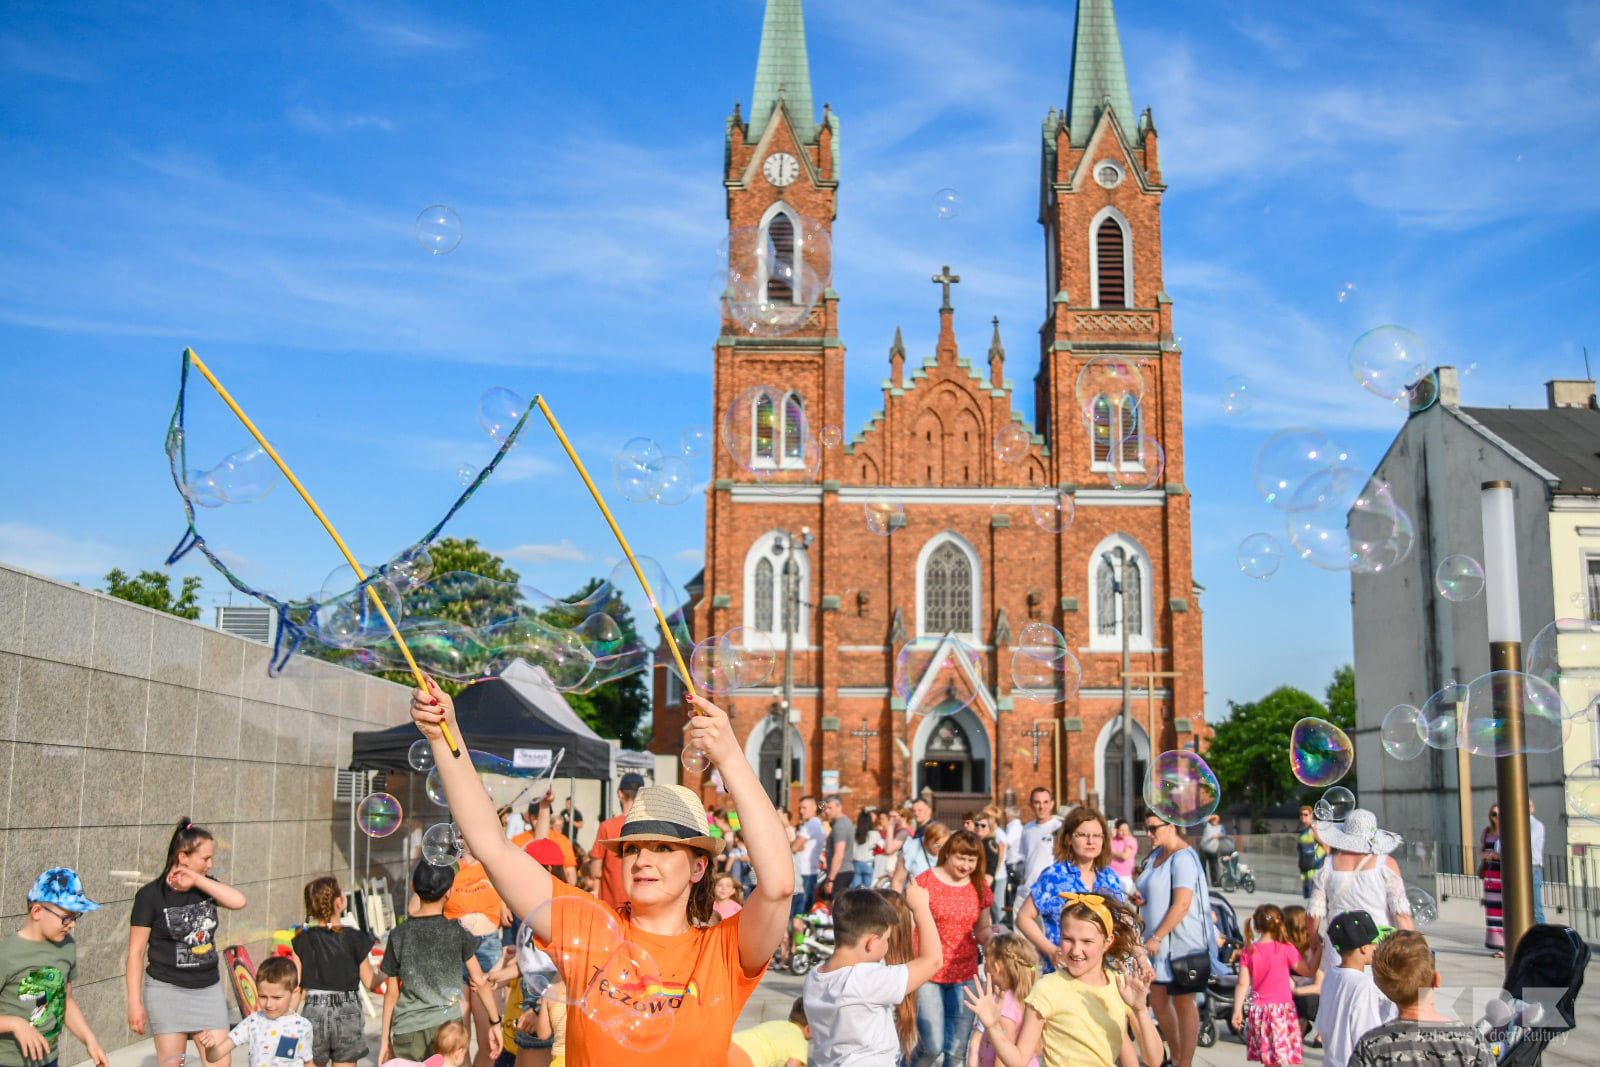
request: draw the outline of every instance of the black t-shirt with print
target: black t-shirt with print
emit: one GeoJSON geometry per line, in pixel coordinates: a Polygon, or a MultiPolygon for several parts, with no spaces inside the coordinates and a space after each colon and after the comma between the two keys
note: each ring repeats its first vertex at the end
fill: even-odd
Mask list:
{"type": "Polygon", "coordinates": [[[344,926],[337,931],[323,926],[307,927],[294,936],[292,947],[302,966],[301,987],[305,989],[332,992],[353,992],[360,987],[360,964],[366,960],[375,942],[371,935],[356,927],[344,926]]]}
{"type": "Polygon", "coordinates": [[[171,889],[161,877],[139,888],[134,898],[130,926],[150,928],[146,974],[155,980],[186,988],[203,988],[220,982],[219,955],[215,939],[218,922],[217,905],[211,897],[198,889],[179,891],[171,889]]]}

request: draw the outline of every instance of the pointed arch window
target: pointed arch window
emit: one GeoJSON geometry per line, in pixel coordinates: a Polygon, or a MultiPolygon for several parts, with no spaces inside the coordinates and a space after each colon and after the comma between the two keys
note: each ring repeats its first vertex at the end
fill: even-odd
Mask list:
{"type": "Polygon", "coordinates": [[[804,399],[796,392],[789,392],[784,398],[782,418],[783,457],[787,465],[795,463],[804,463],[805,457],[804,426],[804,399]]]}
{"type": "Polygon", "coordinates": [[[1115,219],[1108,217],[1101,222],[1095,235],[1097,258],[1098,306],[1102,308],[1123,308],[1127,306],[1124,262],[1125,240],[1122,228],[1115,219]]]}
{"type": "Polygon", "coordinates": [[[957,544],[947,541],[936,549],[928,558],[925,569],[925,614],[924,631],[929,633],[966,632],[972,627],[972,568],[966,555],[957,544]]]}
{"type": "Polygon", "coordinates": [[[764,632],[773,631],[774,569],[771,559],[761,558],[756,563],[754,577],[754,629],[764,632]]]}
{"type": "Polygon", "coordinates": [[[778,419],[777,406],[770,395],[763,393],[757,400],[753,416],[755,421],[753,437],[756,461],[775,462],[778,419]]]}
{"type": "Polygon", "coordinates": [[[766,248],[768,263],[768,274],[766,291],[768,302],[794,304],[794,291],[792,283],[795,275],[795,232],[793,223],[787,214],[779,212],[768,223],[766,248]]]}
{"type": "Polygon", "coordinates": [[[1148,628],[1150,605],[1147,599],[1147,576],[1151,561],[1127,535],[1118,534],[1106,539],[1094,551],[1090,573],[1093,589],[1093,609],[1091,621],[1091,648],[1107,651],[1120,648],[1125,624],[1131,648],[1147,652],[1151,646],[1151,635],[1148,628]]]}
{"type": "Polygon", "coordinates": [[[1103,470],[1140,465],[1138,438],[1142,432],[1140,405],[1130,396],[1114,399],[1101,394],[1093,401],[1088,420],[1092,441],[1092,469],[1103,470]]]}

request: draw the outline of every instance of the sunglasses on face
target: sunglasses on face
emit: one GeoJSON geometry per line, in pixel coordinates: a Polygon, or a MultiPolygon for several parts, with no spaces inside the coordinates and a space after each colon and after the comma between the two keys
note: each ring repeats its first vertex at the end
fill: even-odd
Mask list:
{"type": "Polygon", "coordinates": [[[1156,823],[1154,824],[1146,824],[1147,833],[1154,833],[1161,829],[1165,824],[1156,823]]]}

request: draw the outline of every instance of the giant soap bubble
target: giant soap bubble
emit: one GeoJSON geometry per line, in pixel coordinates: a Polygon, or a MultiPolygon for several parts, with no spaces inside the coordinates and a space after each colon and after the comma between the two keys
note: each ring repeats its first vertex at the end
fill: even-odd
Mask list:
{"type": "Polygon", "coordinates": [[[1368,391],[1387,400],[1405,402],[1408,389],[1428,372],[1428,356],[1426,346],[1419,336],[1401,327],[1386,324],[1360,335],[1352,346],[1349,356],[1349,367],[1356,380],[1368,391]]]}
{"type": "Polygon", "coordinates": [[[780,492],[799,492],[815,484],[821,467],[822,445],[811,429],[804,403],[798,394],[771,386],[757,385],[744,390],[725,409],[721,418],[720,435],[725,451],[736,464],[770,489],[780,492]]]}
{"type": "Polygon", "coordinates": [[[1214,773],[1199,754],[1184,749],[1160,753],[1150,764],[1145,779],[1143,793],[1145,802],[1150,811],[1167,822],[1182,826],[1193,826],[1205,821],[1216,809],[1220,796],[1220,788],[1214,773]]]}
{"type": "Polygon", "coordinates": [[[1070,651],[1062,634],[1048,623],[1036,621],[1024,626],[1016,642],[1011,663],[1011,673],[1016,695],[1038,703],[1059,703],[1074,696],[1081,683],[1081,664],[1070,651]]]}
{"type": "Polygon", "coordinates": [[[720,297],[736,330],[744,336],[770,338],[786,336],[808,325],[814,309],[831,284],[832,240],[824,224],[802,216],[779,213],[764,227],[735,228],[719,246],[718,276],[727,279],[720,297]]]}
{"type": "Polygon", "coordinates": [[[983,676],[984,662],[980,652],[956,638],[920,637],[907,642],[898,653],[894,678],[894,693],[904,702],[908,712],[919,714],[949,715],[971,705],[979,694],[978,681],[983,676]]]}
{"type": "Polygon", "coordinates": [[[1562,748],[1570,732],[1570,722],[1564,715],[1559,694],[1550,683],[1529,674],[1510,671],[1494,671],[1481,676],[1468,684],[1466,698],[1465,732],[1460,739],[1461,746],[1476,755],[1496,757],[1530,753],[1554,752],[1562,748]],[[1522,709],[1520,736],[1508,713],[1512,703],[1520,700],[1522,709]]]}
{"type": "Polygon", "coordinates": [[[1290,744],[1291,768],[1296,778],[1304,784],[1316,787],[1330,786],[1342,779],[1350,770],[1354,759],[1354,749],[1348,735],[1337,725],[1317,717],[1306,717],[1298,721],[1292,729],[1290,744]]]}
{"type": "Polygon", "coordinates": [[[1257,491],[1265,501],[1282,510],[1287,510],[1295,493],[1308,478],[1320,472],[1350,465],[1350,452],[1326,435],[1313,429],[1296,428],[1276,432],[1260,447],[1253,461],[1252,474],[1257,491]]]}

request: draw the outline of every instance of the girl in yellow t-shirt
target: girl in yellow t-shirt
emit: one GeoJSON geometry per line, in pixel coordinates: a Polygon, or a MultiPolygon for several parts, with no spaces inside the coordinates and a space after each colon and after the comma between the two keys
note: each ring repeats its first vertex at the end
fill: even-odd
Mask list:
{"type": "Polygon", "coordinates": [[[1034,983],[1025,1000],[1026,1009],[1015,1042],[1006,1037],[1000,1004],[986,976],[977,977],[965,1000],[985,1027],[999,1062],[1009,1067],[1023,1067],[1042,1050],[1044,1067],[1114,1067],[1131,1025],[1141,1059],[1150,1065],[1163,1062],[1162,1042],[1147,1003],[1154,972],[1141,948],[1142,921],[1121,902],[1094,894],[1062,893],[1061,931],[1057,970],[1034,983]],[[1123,975],[1106,969],[1106,955],[1126,961],[1123,975]]]}

